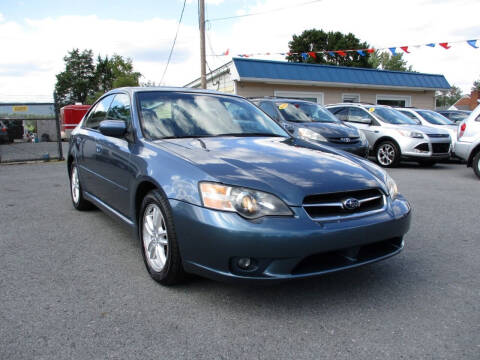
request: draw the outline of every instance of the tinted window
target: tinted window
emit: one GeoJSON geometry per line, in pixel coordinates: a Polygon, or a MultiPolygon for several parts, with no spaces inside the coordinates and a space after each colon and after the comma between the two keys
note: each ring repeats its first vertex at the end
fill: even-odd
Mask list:
{"type": "Polygon", "coordinates": [[[114,99],[110,106],[107,117],[109,119],[118,120],[122,120],[129,124],[131,120],[130,101],[129,96],[125,94],[117,94],[114,99]]]}
{"type": "Polygon", "coordinates": [[[407,111],[399,111],[403,114],[414,120],[417,120],[416,116],[414,114],[407,111]]]}
{"type": "Polygon", "coordinates": [[[99,125],[101,121],[105,120],[107,112],[112,101],[114,96],[110,95],[111,96],[106,97],[96,104],[94,108],[91,112],[86,120],[85,125],[86,128],[94,129],[98,129],[99,125]]]}
{"type": "Polygon", "coordinates": [[[348,119],[349,109],[345,107],[340,107],[338,108],[331,108],[329,109],[339,120],[344,121],[348,121],[348,119]]]}
{"type": "Polygon", "coordinates": [[[370,115],[364,110],[359,108],[353,107],[349,110],[348,121],[359,123],[364,123],[368,124],[372,122],[372,119],[370,115]]]}
{"type": "Polygon", "coordinates": [[[301,102],[283,102],[279,101],[275,103],[275,104],[282,116],[285,120],[299,123],[314,122],[333,123],[338,121],[330,112],[321,106],[313,103],[301,102]]]}
{"type": "Polygon", "coordinates": [[[278,117],[273,105],[271,102],[261,101],[258,105],[260,109],[261,109],[274,119],[278,119],[278,117]]]}
{"type": "Polygon", "coordinates": [[[258,108],[249,102],[236,97],[222,96],[217,96],[202,94],[158,92],[139,92],[138,99],[141,110],[141,122],[145,135],[151,139],[191,137],[229,136],[277,136],[288,137],[287,133],[274,121],[258,108]]]}

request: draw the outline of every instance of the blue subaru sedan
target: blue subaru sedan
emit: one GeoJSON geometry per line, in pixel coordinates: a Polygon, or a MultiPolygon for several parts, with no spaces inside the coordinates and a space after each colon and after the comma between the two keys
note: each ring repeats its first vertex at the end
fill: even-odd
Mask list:
{"type": "Polygon", "coordinates": [[[309,277],[358,266],[387,258],[400,252],[404,246],[403,237],[410,227],[410,205],[398,191],[395,182],[386,172],[367,160],[331,147],[292,137],[267,115],[242,97],[204,90],[158,88],[121,88],[106,93],[94,104],[71,136],[68,157],[68,168],[73,206],[80,211],[96,206],[130,226],[139,239],[145,264],[152,278],[165,286],[180,282],[186,273],[193,273],[214,279],[249,281],[274,281],[309,277]]]}

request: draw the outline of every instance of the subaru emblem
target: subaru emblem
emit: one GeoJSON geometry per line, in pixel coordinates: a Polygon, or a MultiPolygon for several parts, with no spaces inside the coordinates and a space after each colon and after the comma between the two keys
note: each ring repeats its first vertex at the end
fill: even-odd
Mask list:
{"type": "Polygon", "coordinates": [[[351,143],[351,139],[347,137],[339,139],[343,142],[349,143],[350,141],[351,143]]]}
{"type": "Polygon", "coordinates": [[[349,210],[354,210],[360,207],[360,203],[357,199],[353,198],[348,198],[342,202],[343,206],[344,209],[349,210]]]}

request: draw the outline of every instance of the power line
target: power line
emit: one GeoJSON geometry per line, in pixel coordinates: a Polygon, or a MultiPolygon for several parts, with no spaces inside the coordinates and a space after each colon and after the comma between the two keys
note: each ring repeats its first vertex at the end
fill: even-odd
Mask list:
{"type": "Polygon", "coordinates": [[[176,42],[179,30],[183,16],[186,3],[186,0],[184,0],[184,1],[181,13],[180,18],[178,22],[176,33],[174,38],[170,52],[168,58],[166,66],[161,79],[160,84],[162,84],[164,79],[164,77],[168,68],[171,58],[176,42]]]}
{"type": "Polygon", "coordinates": [[[266,11],[254,13],[250,13],[246,14],[233,16],[218,18],[211,19],[207,19],[206,22],[210,22],[228,20],[238,18],[267,14],[288,9],[295,8],[302,6],[320,2],[324,0],[313,0],[315,1],[311,1],[294,5],[294,6],[283,7],[281,8],[277,8],[266,11]]]}

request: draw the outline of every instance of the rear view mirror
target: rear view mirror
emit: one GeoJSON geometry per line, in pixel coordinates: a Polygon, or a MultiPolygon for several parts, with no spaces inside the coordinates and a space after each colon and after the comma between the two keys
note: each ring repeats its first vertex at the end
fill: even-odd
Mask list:
{"type": "Polygon", "coordinates": [[[99,126],[99,130],[103,135],[120,138],[124,136],[126,132],[126,124],[124,121],[116,120],[103,120],[105,121],[101,121],[99,126]]]}

